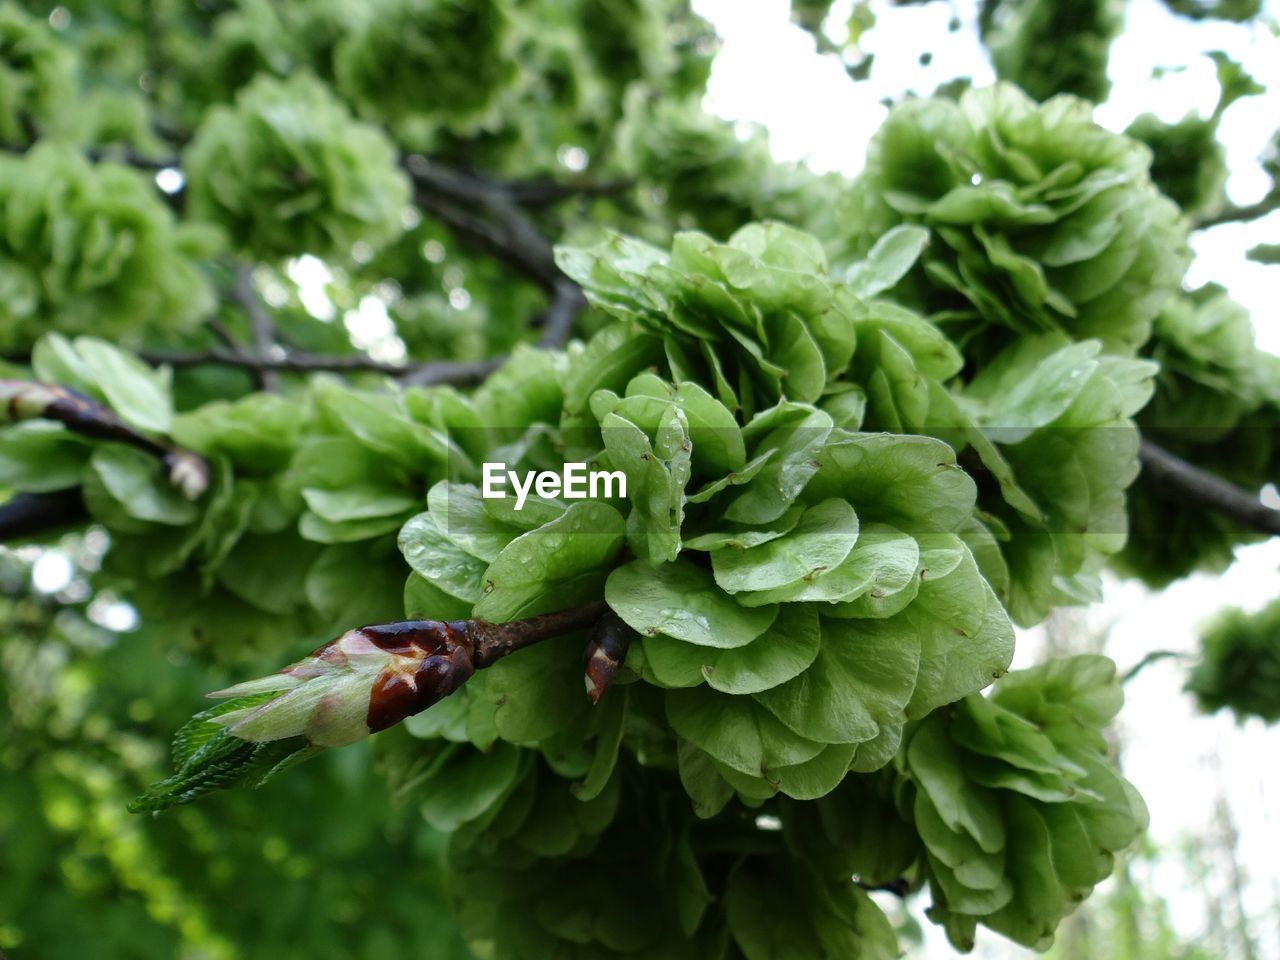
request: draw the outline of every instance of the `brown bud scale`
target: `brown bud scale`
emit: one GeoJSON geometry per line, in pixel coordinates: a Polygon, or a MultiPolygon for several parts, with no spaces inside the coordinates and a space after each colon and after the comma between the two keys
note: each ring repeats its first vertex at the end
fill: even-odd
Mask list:
{"type": "Polygon", "coordinates": [[[378,732],[424,710],[451,694],[475,673],[472,658],[473,646],[463,621],[405,621],[360,628],[358,632],[367,640],[396,657],[376,678],[371,691],[366,724],[372,732],[378,732]]]}

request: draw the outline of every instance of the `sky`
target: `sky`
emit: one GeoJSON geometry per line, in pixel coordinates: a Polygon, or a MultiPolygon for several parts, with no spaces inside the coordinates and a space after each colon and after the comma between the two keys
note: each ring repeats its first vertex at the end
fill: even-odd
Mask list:
{"type": "MultiPolygon", "coordinates": [[[[969,75],[981,86],[995,78],[974,30],[975,0],[892,6],[887,2],[872,3],[879,21],[866,37],[865,50],[877,54],[868,82],[853,84],[836,58],[816,54],[812,38],[790,23],[787,0],[694,0],[694,8],[714,24],[724,43],[713,66],[706,106],[725,119],[763,124],[778,159],[805,161],[816,170],[855,173],[862,167],[867,143],[887,113],[880,100],[911,90],[924,95],[952,76],[969,75]],[[953,14],[966,25],[959,33],[946,30],[953,14]],[[927,68],[918,61],[924,52],[933,54],[927,68]]],[[[1152,816],[1151,837],[1163,848],[1213,833],[1213,808],[1220,794],[1228,797],[1246,859],[1246,907],[1255,920],[1261,956],[1280,956],[1274,911],[1280,883],[1274,861],[1280,843],[1280,730],[1254,721],[1239,726],[1228,716],[1202,717],[1182,689],[1187,667],[1173,660],[1146,667],[1125,689],[1129,702],[1120,722],[1126,773],[1148,799],[1152,816]]],[[[1227,187],[1230,200],[1241,205],[1260,199],[1269,184],[1256,161],[1280,116],[1280,40],[1264,28],[1214,23],[1194,25],[1171,15],[1157,0],[1128,0],[1126,29],[1112,50],[1112,97],[1094,114],[1099,123],[1118,132],[1145,110],[1173,122],[1192,109],[1208,115],[1217,96],[1213,65],[1203,52],[1220,48],[1239,61],[1272,92],[1236,103],[1225,114],[1221,130],[1231,172],[1227,187]],[[1153,80],[1156,67],[1185,67],[1153,80]]],[[[1278,592],[1280,539],[1240,550],[1236,564],[1222,577],[1195,575],[1156,595],[1132,582],[1109,580],[1101,603],[1087,611],[1079,625],[1082,632],[1107,631],[1106,650],[1125,670],[1151,649],[1197,650],[1197,628],[1224,605],[1257,609],[1278,592]]],[[[1248,262],[1243,253],[1255,243],[1280,239],[1279,212],[1253,224],[1224,226],[1193,236],[1194,261],[1187,279],[1191,285],[1217,280],[1252,312],[1260,346],[1280,354],[1280,318],[1275,315],[1275,291],[1280,269],[1248,262]]],[[[1208,922],[1203,897],[1176,858],[1166,858],[1144,879],[1171,902],[1176,929],[1187,938],[1196,939],[1208,922]]],[[[1032,956],[988,933],[979,937],[978,958],[1032,956]]],[[[1042,630],[1022,635],[1014,667],[1034,664],[1044,643],[1042,630]]],[[[928,957],[951,955],[936,930],[928,937],[928,957]]],[[[847,17],[851,2],[837,3],[832,19],[847,17]]],[[[1271,0],[1268,13],[1280,18],[1280,0],[1271,0]]]]}

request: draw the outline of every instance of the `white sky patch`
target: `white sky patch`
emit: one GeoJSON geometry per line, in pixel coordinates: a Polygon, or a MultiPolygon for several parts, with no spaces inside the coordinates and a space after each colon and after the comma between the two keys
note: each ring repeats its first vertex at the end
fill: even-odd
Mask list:
{"type": "Polygon", "coordinates": [[[159,189],[163,192],[170,195],[178,193],[185,184],[185,178],[182,172],[176,168],[165,168],[156,172],[154,179],[159,189]]]}
{"type": "Polygon", "coordinates": [[[69,585],[74,577],[74,570],[71,560],[66,553],[54,548],[43,552],[32,568],[32,585],[38,592],[49,595],[58,593],[69,585]]]}
{"type": "Polygon", "coordinates": [[[328,285],[334,280],[331,271],[323,261],[311,254],[306,254],[291,260],[286,264],[286,273],[297,286],[300,301],[309,314],[319,320],[327,322],[334,320],[337,313],[336,307],[328,295],[328,285]]]}
{"type": "Polygon", "coordinates": [[[357,309],[348,311],[344,314],[343,322],[355,346],[366,351],[376,360],[387,362],[400,362],[406,359],[407,351],[403,342],[396,334],[394,324],[389,315],[386,304],[376,296],[368,295],[361,299],[357,309]]]}
{"type": "Polygon", "coordinates": [[[833,57],[817,57],[812,37],[790,22],[788,0],[695,0],[694,9],[713,23],[724,41],[713,65],[705,105],[709,111],[730,120],[745,120],[763,124],[769,129],[774,153],[780,160],[805,160],[818,172],[834,170],[851,173],[861,168],[867,140],[882,121],[886,111],[866,85],[850,84],[842,65],[833,57]]]}
{"type": "Polygon", "coordinates": [[[91,621],[108,630],[117,633],[130,631],[136,628],[140,621],[135,608],[129,603],[119,600],[108,594],[104,593],[99,595],[86,607],[86,614],[91,621]]]}

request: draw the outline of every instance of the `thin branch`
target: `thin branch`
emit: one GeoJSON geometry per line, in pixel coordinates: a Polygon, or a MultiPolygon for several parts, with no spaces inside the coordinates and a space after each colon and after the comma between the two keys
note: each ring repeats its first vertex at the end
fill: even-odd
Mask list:
{"type": "Polygon", "coordinates": [[[501,356],[483,360],[473,361],[442,361],[426,362],[409,366],[406,372],[400,376],[400,383],[405,386],[428,386],[442,384],[461,386],[474,384],[482,381],[505,362],[506,357],[501,356]]]}
{"type": "Polygon", "coordinates": [[[70,431],[93,438],[110,440],[131,446],[159,460],[165,468],[169,482],[191,500],[197,500],[208,488],[211,475],[210,465],[203,457],[174,445],[166,439],[158,440],[143,434],[128,424],[114,411],[81,392],[62,385],[15,379],[0,379],[0,423],[14,423],[37,419],[59,421],[70,431]]]}
{"type": "Polygon", "coordinates": [[[343,355],[323,355],[294,352],[276,356],[263,356],[229,348],[211,347],[206,349],[189,351],[151,350],[138,351],[138,356],[149,364],[185,368],[203,366],[231,366],[256,371],[282,371],[300,373],[328,371],[333,372],[375,372],[398,378],[407,386],[423,386],[437,384],[467,385],[481,381],[504,361],[503,357],[474,361],[430,361],[418,363],[399,363],[380,361],[363,354],[343,355]]]}
{"type": "MultiPolygon", "coordinates": [[[[252,265],[244,264],[237,268],[232,293],[234,300],[245,312],[249,319],[256,353],[260,356],[268,356],[276,351],[276,330],[274,320],[257,293],[253,281],[252,265]]],[[[271,392],[280,392],[280,379],[278,371],[267,367],[258,367],[253,370],[259,388],[271,392]]]]}
{"type": "Polygon", "coordinates": [[[511,199],[525,207],[535,208],[553,205],[568,199],[604,197],[619,195],[634,186],[635,180],[624,178],[598,181],[566,179],[538,178],[529,180],[502,183],[502,187],[511,199]]]}
{"type": "Polygon", "coordinates": [[[599,600],[572,608],[499,624],[478,620],[465,621],[467,638],[473,643],[472,661],[478,670],[515,651],[547,639],[589,627],[596,623],[608,609],[604,600],[599,600]]]}
{"type": "Polygon", "coordinates": [[[1192,227],[1196,230],[1202,230],[1226,224],[1251,222],[1266,216],[1280,208],[1280,189],[1271,192],[1261,200],[1253,204],[1241,205],[1229,205],[1217,213],[1196,222],[1192,227]]]}
{"type": "Polygon", "coordinates": [[[235,337],[219,315],[215,313],[208,318],[205,324],[217,340],[225,346],[233,350],[240,350],[240,345],[235,337]]]}
{"type": "Polygon", "coordinates": [[[555,284],[552,300],[541,320],[542,332],[538,342],[541,347],[549,349],[559,349],[567,341],[574,322],[587,305],[587,301],[580,288],[567,278],[561,277],[555,284]]]}
{"type": "Polygon", "coordinates": [[[415,188],[415,201],[423,209],[546,289],[553,292],[562,275],[555,263],[553,246],[509,193],[498,183],[438,166],[421,155],[410,155],[403,160],[403,167],[413,180],[415,188]]]}
{"type": "Polygon", "coordinates": [[[20,539],[44,534],[85,521],[89,518],[78,487],[64,490],[46,493],[17,493],[0,505],[0,542],[7,543],[20,539]]]}
{"type": "Polygon", "coordinates": [[[1270,535],[1280,535],[1280,511],[1267,506],[1258,497],[1220,477],[1197,467],[1148,440],[1141,441],[1140,456],[1143,472],[1157,485],[1172,493],[1186,503],[1207,508],[1227,517],[1243,527],[1270,535]]]}
{"type": "Polygon", "coordinates": [[[1147,653],[1133,666],[1122,675],[1121,682],[1127,684],[1137,676],[1149,665],[1167,659],[1173,659],[1183,661],[1191,659],[1190,655],[1183,652],[1168,650],[1156,650],[1147,653]]]}

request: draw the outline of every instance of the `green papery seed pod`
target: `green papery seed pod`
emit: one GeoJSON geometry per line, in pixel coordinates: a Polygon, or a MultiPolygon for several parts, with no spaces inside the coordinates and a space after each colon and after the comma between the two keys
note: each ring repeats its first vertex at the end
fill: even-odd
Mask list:
{"type": "Polygon", "coordinates": [[[1188,260],[1185,225],[1176,206],[1156,190],[1147,174],[1152,155],[1143,145],[1095,125],[1088,102],[1062,94],[1039,106],[1010,84],[966,92],[958,103],[942,99],[911,100],[895,108],[869,147],[867,165],[847,202],[858,212],[846,248],[855,253],[866,250],[886,228],[900,222],[922,223],[940,239],[899,289],[902,296],[937,314],[969,357],[982,361],[1014,335],[1060,330],[1075,339],[1098,337],[1111,352],[1133,354],[1148,338],[1152,319],[1179,283],[1188,260]]]}
{"type": "Polygon", "coordinates": [[[285,82],[263,75],[239,93],[233,106],[220,105],[210,109],[182,158],[189,184],[191,213],[224,227],[236,245],[268,260],[303,253],[346,259],[358,241],[377,248],[400,233],[402,211],[410,196],[408,177],[399,169],[394,146],[381,130],[355,120],[327,86],[308,74],[298,73],[285,82]]]}

